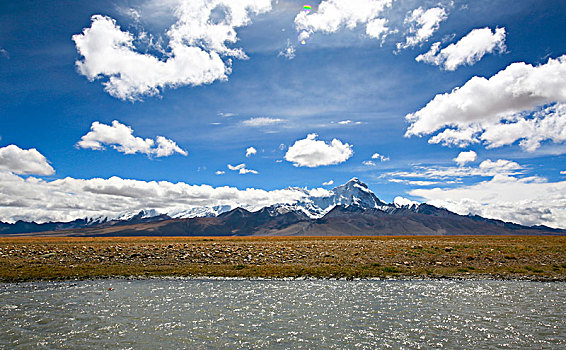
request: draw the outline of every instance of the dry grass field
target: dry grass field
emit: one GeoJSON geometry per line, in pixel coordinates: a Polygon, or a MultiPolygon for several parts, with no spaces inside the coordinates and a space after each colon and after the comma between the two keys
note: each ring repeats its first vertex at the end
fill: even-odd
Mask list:
{"type": "Polygon", "coordinates": [[[285,277],[344,278],[486,278],[566,281],[566,236],[376,236],[372,237],[140,237],[93,238],[49,237],[0,237],[0,282],[123,277],[185,276],[250,277],[280,278],[285,277]]]}

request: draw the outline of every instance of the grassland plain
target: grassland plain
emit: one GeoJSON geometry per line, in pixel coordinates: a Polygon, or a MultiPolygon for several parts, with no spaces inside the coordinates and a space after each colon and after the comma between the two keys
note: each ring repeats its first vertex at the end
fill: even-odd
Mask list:
{"type": "Polygon", "coordinates": [[[566,236],[382,236],[342,237],[99,237],[0,237],[0,282],[7,282],[124,277],[148,277],[167,276],[186,277],[343,278],[474,278],[566,281],[566,236]]]}

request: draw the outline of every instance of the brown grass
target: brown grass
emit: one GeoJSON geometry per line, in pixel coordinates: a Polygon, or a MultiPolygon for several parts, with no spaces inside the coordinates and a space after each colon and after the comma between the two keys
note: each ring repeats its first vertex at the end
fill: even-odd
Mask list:
{"type": "Polygon", "coordinates": [[[114,237],[0,237],[0,281],[7,282],[42,280],[101,278],[119,276],[203,276],[248,277],[385,278],[483,278],[549,280],[566,281],[566,236],[409,236],[341,237],[114,237]]]}

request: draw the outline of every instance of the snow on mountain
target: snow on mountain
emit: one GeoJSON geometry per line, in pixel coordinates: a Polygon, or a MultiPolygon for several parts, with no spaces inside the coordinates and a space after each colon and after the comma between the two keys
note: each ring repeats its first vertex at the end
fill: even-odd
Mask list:
{"type": "Polygon", "coordinates": [[[251,212],[256,212],[264,209],[272,216],[282,215],[293,211],[302,213],[310,218],[321,218],[338,205],[346,207],[354,206],[366,209],[380,209],[386,211],[390,211],[396,208],[404,208],[412,210],[416,210],[418,203],[397,196],[394,204],[387,204],[380,200],[366,185],[357,178],[353,178],[346,183],[330,190],[320,189],[310,189],[295,187],[287,188],[291,202],[285,203],[276,203],[270,206],[245,206],[234,204],[229,204],[213,206],[182,208],[160,211],[153,209],[146,209],[138,211],[130,211],[112,216],[101,215],[84,219],[86,227],[113,222],[127,222],[142,221],[146,222],[154,220],[158,221],[166,218],[183,219],[202,217],[214,217],[240,207],[251,212]],[[299,200],[294,200],[291,198],[299,198],[299,200]]]}
{"type": "Polygon", "coordinates": [[[369,189],[365,183],[361,182],[358,178],[354,177],[345,184],[340,186],[335,187],[332,191],[334,194],[332,197],[335,205],[341,204],[346,206],[353,205],[365,208],[378,208],[382,206],[386,206],[388,205],[377,198],[373,192],[369,189]]]}
{"type": "Polygon", "coordinates": [[[181,210],[168,213],[169,216],[176,219],[183,219],[199,217],[212,217],[217,216],[225,212],[231,211],[234,207],[230,205],[221,205],[217,206],[213,206],[195,207],[188,209],[181,210]]]}
{"type": "Polygon", "coordinates": [[[129,221],[135,218],[140,219],[146,219],[159,216],[165,214],[159,212],[154,209],[144,209],[139,211],[133,212],[126,212],[121,214],[116,217],[110,218],[111,217],[106,217],[106,221],[116,220],[119,221],[129,221]]]}
{"type": "Polygon", "coordinates": [[[311,218],[318,218],[322,217],[336,206],[339,205],[347,207],[350,206],[355,206],[367,209],[379,209],[386,210],[392,207],[392,206],[383,202],[369,189],[365,183],[354,177],[346,183],[336,187],[330,191],[312,194],[307,192],[307,196],[302,200],[292,204],[277,204],[270,207],[275,208],[283,212],[294,210],[302,212],[311,218]]]}
{"type": "MultiPolygon", "coordinates": [[[[301,212],[311,218],[318,218],[322,217],[336,206],[339,205],[347,207],[352,205],[367,209],[374,209],[389,210],[395,207],[391,204],[387,204],[380,200],[368,187],[365,183],[354,177],[346,183],[336,187],[330,191],[322,189],[314,189],[308,190],[304,188],[294,187],[290,187],[285,190],[296,193],[295,198],[303,198],[297,201],[289,203],[277,203],[266,207],[269,214],[273,216],[284,214],[293,211],[301,212]]],[[[183,219],[199,217],[214,217],[237,208],[241,207],[251,212],[255,212],[263,209],[264,207],[260,207],[229,205],[212,206],[194,207],[186,209],[179,209],[163,213],[152,210],[142,211],[145,213],[143,217],[150,217],[165,214],[172,218],[179,219],[183,219]]],[[[121,215],[114,219],[119,220],[131,220],[134,216],[140,214],[128,212],[121,215]]]]}

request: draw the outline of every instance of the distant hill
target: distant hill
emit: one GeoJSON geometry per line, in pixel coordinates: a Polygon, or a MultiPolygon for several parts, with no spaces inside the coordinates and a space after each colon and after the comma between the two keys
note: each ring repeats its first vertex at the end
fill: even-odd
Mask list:
{"type": "Polygon", "coordinates": [[[154,211],[142,211],[135,215],[126,215],[118,219],[109,220],[105,218],[77,220],[65,223],[50,223],[38,224],[19,221],[14,224],[0,223],[0,234],[13,234],[17,233],[74,236],[238,236],[261,235],[290,235],[294,236],[319,235],[490,235],[559,235],[566,234],[566,230],[556,229],[543,226],[530,227],[476,216],[459,215],[445,209],[426,204],[415,204],[403,205],[383,203],[361,180],[354,178],[345,184],[335,188],[327,195],[319,197],[310,197],[293,204],[277,204],[252,212],[242,208],[217,207],[211,208],[198,208],[189,212],[199,212],[199,217],[173,218],[167,214],[160,214],[154,211]]]}

